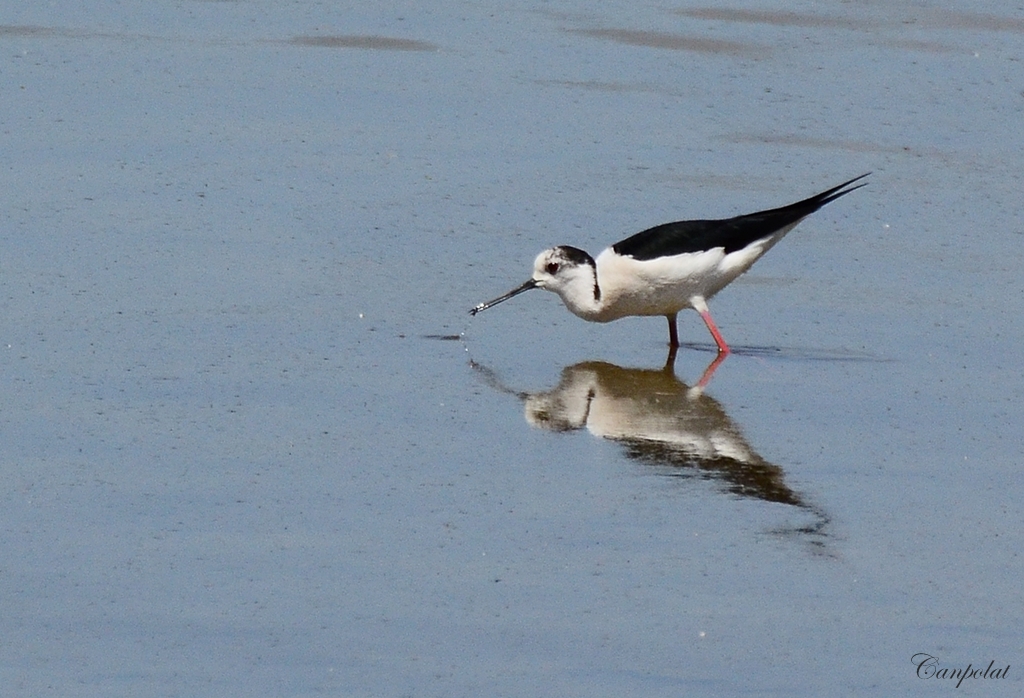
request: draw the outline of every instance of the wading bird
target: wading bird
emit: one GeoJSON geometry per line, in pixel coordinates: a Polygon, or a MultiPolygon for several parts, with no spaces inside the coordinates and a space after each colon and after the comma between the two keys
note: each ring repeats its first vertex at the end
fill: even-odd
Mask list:
{"type": "Polygon", "coordinates": [[[665,316],[669,323],[670,348],[678,348],[677,313],[690,307],[700,314],[716,343],[720,354],[727,354],[730,350],[710,315],[707,301],[746,271],[804,218],[829,203],[865,185],[849,186],[869,175],[865,174],[807,199],[787,206],[726,219],[681,221],[663,224],[640,232],[607,248],[595,259],[579,248],[563,245],[546,250],[536,257],[532,277],[519,287],[491,301],[479,304],[469,312],[474,315],[528,290],[539,288],[556,293],[571,312],[584,320],[603,323],[629,316],[665,316]]]}

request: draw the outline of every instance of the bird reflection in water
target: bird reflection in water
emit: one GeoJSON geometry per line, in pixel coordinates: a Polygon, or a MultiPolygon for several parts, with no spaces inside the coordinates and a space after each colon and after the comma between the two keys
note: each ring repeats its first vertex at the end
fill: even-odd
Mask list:
{"type": "Polygon", "coordinates": [[[582,362],[563,369],[558,386],[548,391],[525,393],[508,389],[491,370],[474,363],[473,367],[496,389],[517,395],[524,403],[526,420],[531,426],[558,432],[586,429],[592,434],[621,444],[628,459],[657,468],[661,475],[704,478],[722,483],[729,494],[795,507],[811,517],[808,524],[772,531],[779,535],[799,537],[820,553],[826,553],[828,515],[786,484],[784,470],[760,456],[744,438],[738,425],[730,418],[720,403],[704,393],[704,386],[721,359],[720,355],[708,368],[696,386],[688,386],[675,375],[671,359],[663,369],[630,369],[599,361],[582,362]]]}

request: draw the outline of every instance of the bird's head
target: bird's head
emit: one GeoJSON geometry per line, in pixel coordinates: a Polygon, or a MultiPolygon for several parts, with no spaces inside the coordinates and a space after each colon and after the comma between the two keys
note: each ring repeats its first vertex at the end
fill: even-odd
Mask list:
{"type": "Polygon", "coordinates": [[[582,288],[589,292],[596,289],[596,267],[594,259],[585,251],[571,246],[559,246],[541,252],[535,260],[532,278],[535,287],[555,292],[561,296],[578,288],[582,288]]]}
{"type": "Polygon", "coordinates": [[[533,274],[527,282],[498,298],[478,305],[470,311],[473,315],[531,289],[538,288],[557,293],[571,310],[581,301],[593,304],[600,300],[600,290],[597,283],[596,266],[594,259],[585,251],[571,246],[559,246],[541,252],[535,260],[533,274]]]}

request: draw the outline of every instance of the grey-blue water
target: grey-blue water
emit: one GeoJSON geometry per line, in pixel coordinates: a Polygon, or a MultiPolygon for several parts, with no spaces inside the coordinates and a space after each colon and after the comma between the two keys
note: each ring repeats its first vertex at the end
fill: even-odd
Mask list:
{"type": "Polygon", "coordinates": [[[478,3],[160,2],[0,3],[0,474],[0,685],[7,696],[704,696],[945,695],[956,691],[952,671],[1011,665],[1003,675],[964,679],[963,695],[1020,695],[1024,670],[1022,419],[1024,14],[1006,3],[664,4],[549,2],[478,3]],[[793,202],[870,170],[869,185],[810,217],[711,305],[733,349],[702,393],[694,388],[715,354],[696,313],[679,317],[684,346],[667,372],[665,320],[653,317],[592,326],[570,315],[552,294],[529,293],[471,319],[467,310],[525,280],[540,249],[566,243],[594,252],[634,232],[668,220],[729,216],[793,202]],[[936,658],[920,670],[910,659],[921,652],[936,658]]]}

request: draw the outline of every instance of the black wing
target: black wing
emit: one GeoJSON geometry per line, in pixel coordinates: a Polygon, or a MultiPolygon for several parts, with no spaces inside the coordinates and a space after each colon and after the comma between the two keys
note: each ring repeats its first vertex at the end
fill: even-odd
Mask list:
{"type": "Polygon", "coordinates": [[[722,247],[727,254],[739,250],[756,241],[769,237],[778,231],[797,222],[832,201],[866,185],[862,184],[846,189],[851,184],[866,177],[868,173],[802,201],[783,207],[726,219],[682,221],[664,224],[645,230],[613,245],[613,249],[617,254],[643,261],[661,257],[703,251],[722,247]]]}

